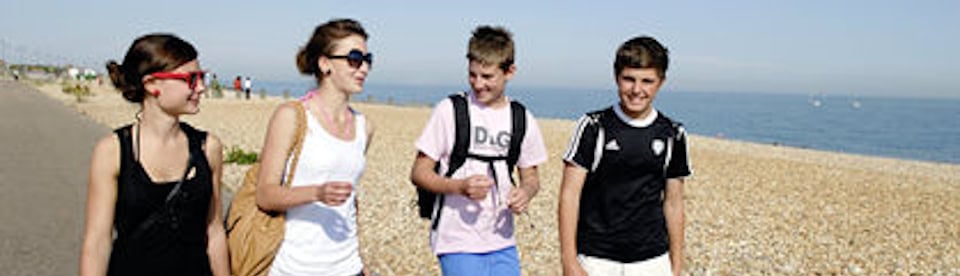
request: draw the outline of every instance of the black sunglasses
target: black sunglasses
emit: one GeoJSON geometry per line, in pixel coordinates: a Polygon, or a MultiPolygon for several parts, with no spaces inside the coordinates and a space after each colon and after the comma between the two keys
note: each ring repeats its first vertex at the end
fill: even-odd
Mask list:
{"type": "Polygon", "coordinates": [[[365,54],[361,51],[357,49],[353,49],[346,55],[338,55],[340,56],[332,55],[326,56],[330,59],[346,59],[349,65],[350,66],[355,69],[359,69],[364,61],[372,68],[373,57],[373,53],[367,53],[365,54]]]}

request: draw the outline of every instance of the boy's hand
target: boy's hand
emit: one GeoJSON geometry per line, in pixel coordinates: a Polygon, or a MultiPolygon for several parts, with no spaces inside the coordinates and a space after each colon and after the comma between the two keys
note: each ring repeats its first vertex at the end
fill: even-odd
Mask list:
{"type": "Polygon", "coordinates": [[[474,175],[463,180],[463,184],[461,186],[462,193],[466,196],[473,200],[477,201],[481,200],[485,198],[490,188],[494,182],[488,176],[484,175],[474,175]]]}
{"type": "Polygon", "coordinates": [[[353,191],[353,186],[350,182],[336,181],[332,181],[317,186],[317,200],[329,206],[337,206],[344,203],[353,191]]]}
{"type": "Polygon", "coordinates": [[[525,212],[531,199],[531,194],[525,189],[521,187],[518,187],[511,190],[508,201],[511,209],[515,214],[519,214],[525,212]]]}

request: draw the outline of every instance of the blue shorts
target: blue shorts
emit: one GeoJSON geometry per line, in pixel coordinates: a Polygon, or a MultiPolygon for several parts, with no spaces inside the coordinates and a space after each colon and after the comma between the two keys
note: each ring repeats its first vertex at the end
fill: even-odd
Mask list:
{"type": "Polygon", "coordinates": [[[498,276],[503,275],[521,275],[518,253],[515,246],[512,246],[507,248],[496,251],[485,253],[452,253],[439,255],[439,261],[443,275],[451,275],[455,276],[466,275],[498,276]]]}

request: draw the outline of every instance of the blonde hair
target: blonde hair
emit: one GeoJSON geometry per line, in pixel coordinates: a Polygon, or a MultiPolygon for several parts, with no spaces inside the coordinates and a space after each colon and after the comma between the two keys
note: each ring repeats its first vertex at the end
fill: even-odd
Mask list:
{"type": "Polygon", "coordinates": [[[495,65],[506,72],[514,63],[514,57],[515,51],[511,33],[503,27],[495,27],[483,25],[476,28],[469,42],[467,57],[470,62],[478,62],[485,65],[495,65]]]}

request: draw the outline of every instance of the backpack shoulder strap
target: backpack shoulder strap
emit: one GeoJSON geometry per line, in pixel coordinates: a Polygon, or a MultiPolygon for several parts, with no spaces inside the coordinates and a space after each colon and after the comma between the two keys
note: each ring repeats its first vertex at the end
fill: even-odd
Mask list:
{"type": "MultiPolygon", "coordinates": [[[[452,104],[454,114],[455,130],[454,144],[451,150],[446,172],[443,175],[448,178],[465,163],[468,154],[469,144],[470,126],[467,97],[466,93],[460,92],[448,96],[452,104]]],[[[445,198],[443,194],[435,194],[418,188],[418,204],[420,204],[420,217],[431,217],[431,229],[436,230],[440,220],[442,208],[445,198]],[[427,206],[432,206],[429,212],[427,210],[427,206]]],[[[440,163],[437,163],[434,169],[439,172],[440,163]]]]}
{"type": "Polygon", "coordinates": [[[450,155],[449,161],[445,175],[447,177],[452,176],[455,171],[461,167],[464,163],[468,154],[469,146],[470,125],[469,114],[469,109],[466,95],[462,93],[458,93],[448,96],[452,103],[455,121],[455,140],[450,155]]]}
{"type": "Polygon", "coordinates": [[[511,108],[512,126],[512,131],[509,149],[507,159],[508,165],[511,171],[512,172],[518,161],[522,143],[525,137],[527,124],[526,117],[526,109],[522,104],[516,101],[511,101],[510,104],[511,108]]]}

